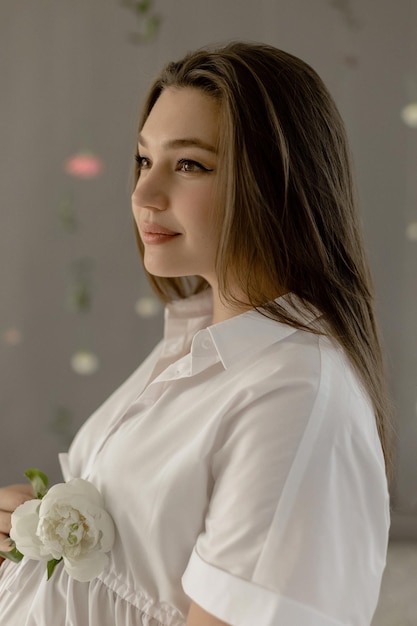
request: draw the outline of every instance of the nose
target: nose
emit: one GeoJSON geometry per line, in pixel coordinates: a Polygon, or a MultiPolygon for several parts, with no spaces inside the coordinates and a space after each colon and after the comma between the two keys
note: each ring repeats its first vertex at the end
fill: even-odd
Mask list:
{"type": "Polygon", "coordinates": [[[168,183],[165,179],[162,171],[154,165],[152,168],[144,170],[141,172],[132,195],[132,205],[133,211],[144,208],[153,210],[162,211],[167,209],[169,204],[168,193],[168,183]]]}

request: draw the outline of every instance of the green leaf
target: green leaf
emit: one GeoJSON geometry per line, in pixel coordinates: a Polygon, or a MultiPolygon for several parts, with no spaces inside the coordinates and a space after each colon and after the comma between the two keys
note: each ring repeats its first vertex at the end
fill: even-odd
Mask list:
{"type": "Polygon", "coordinates": [[[51,577],[54,571],[56,566],[62,561],[62,557],[59,559],[53,559],[48,561],[47,564],[47,579],[48,581],[51,577]]]}
{"type": "Polygon", "coordinates": [[[160,20],[159,16],[155,15],[154,15],[147,18],[146,23],[146,36],[149,40],[150,39],[154,38],[157,33],[158,30],[160,25],[160,20]]]}
{"type": "Polygon", "coordinates": [[[139,0],[136,5],[136,9],[139,14],[146,14],[150,9],[152,4],[151,0],[139,0]]]}
{"type": "Polygon", "coordinates": [[[20,562],[23,558],[23,554],[18,551],[16,547],[15,547],[11,550],[6,552],[0,551],[0,556],[4,558],[8,559],[16,563],[20,562]]]}
{"type": "Polygon", "coordinates": [[[44,473],[37,469],[31,468],[33,469],[29,469],[24,473],[31,483],[36,498],[41,499],[46,494],[48,485],[48,477],[44,473]]]}

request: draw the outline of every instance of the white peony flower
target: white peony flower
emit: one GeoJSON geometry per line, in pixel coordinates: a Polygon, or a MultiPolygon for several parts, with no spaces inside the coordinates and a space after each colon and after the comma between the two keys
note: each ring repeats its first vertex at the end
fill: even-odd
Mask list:
{"type": "Polygon", "coordinates": [[[33,559],[50,561],[63,559],[65,569],[70,576],[81,582],[91,580],[103,571],[108,561],[107,553],[114,543],[114,525],[110,516],[103,508],[104,503],[101,494],[90,482],[82,479],[76,479],[53,486],[42,499],[29,501],[18,507],[12,515],[12,529],[10,535],[19,551],[26,556],[33,559]]]}
{"type": "Polygon", "coordinates": [[[48,561],[52,558],[51,554],[46,551],[42,543],[36,534],[39,521],[39,509],[41,502],[40,498],[27,501],[18,507],[12,515],[12,527],[10,533],[10,537],[15,543],[21,553],[31,559],[48,561]]]}

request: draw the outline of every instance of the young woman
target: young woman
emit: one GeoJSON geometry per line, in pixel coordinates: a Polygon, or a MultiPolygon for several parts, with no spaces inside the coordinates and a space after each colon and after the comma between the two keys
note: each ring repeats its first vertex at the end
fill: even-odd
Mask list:
{"type": "MultiPolygon", "coordinates": [[[[267,45],[235,43],[219,49],[198,51],[166,67],[152,87],[146,101],[138,139],[136,183],[132,199],[138,242],[146,271],[157,293],[167,303],[164,338],[136,372],[84,425],[62,462],[65,479],[80,477],[90,480],[102,493],[117,530],[109,566],[90,583],[74,582],[59,565],[49,582],[39,562],[3,563],[0,572],[0,616],[2,625],[146,626],[368,626],[376,606],[386,554],[389,520],[389,507],[385,466],[389,466],[387,409],[381,353],[374,317],[372,288],[360,230],[345,130],[332,99],[317,74],[301,60],[267,45]]],[[[30,495],[19,486],[0,491],[2,535],[9,533],[11,510],[30,495]]]]}

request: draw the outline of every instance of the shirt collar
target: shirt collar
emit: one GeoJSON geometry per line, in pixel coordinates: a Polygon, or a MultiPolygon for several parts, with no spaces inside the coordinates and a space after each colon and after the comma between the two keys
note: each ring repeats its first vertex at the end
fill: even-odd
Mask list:
{"type": "Polygon", "coordinates": [[[164,339],[169,340],[175,337],[183,336],[191,339],[197,331],[207,327],[211,323],[212,317],[212,301],[211,290],[208,289],[198,294],[184,299],[176,300],[168,304],[165,309],[165,316],[164,339]]]}
{"type": "MultiPolygon", "coordinates": [[[[221,360],[226,369],[243,358],[260,351],[288,337],[297,331],[297,328],[270,318],[254,309],[210,327],[208,331],[212,337],[221,360]]],[[[294,307],[295,296],[291,294],[290,296],[282,296],[275,301],[295,317],[303,324],[310,325],[318,316],[317,312],[312,313],[303,307],[301,315],[294,307]]],[[[298,305],[302,304],[298,299],[298,305]]]]}
{"type": "MultiPolygon", "coordinates": [[[[223,366],[227,369],[243,357],[258,352],[274,343],[281,341],[295,332],[296,328],[269,318],[254,309],[210,326],[212,311],[211,289],[186,299],[176,301],[167,305],[165,317],[165,339],[182,333],[192,342],[191,353],[192,357],[202,359],[201,347],[204,346],[206,354],[204,361],[208,360],[213,361],[213,351],[210,347],[214,348],[223,366]]],[[[278,303],[289,313],[294,316],[303,324],[308,325],[313,323],[319,315],[318,311],[311,312],[304,308],[298,298],[292,294],[287,294],[277,299],[278,303]],[[301,314],[294,308],[301,306],[301,314]]]]}

